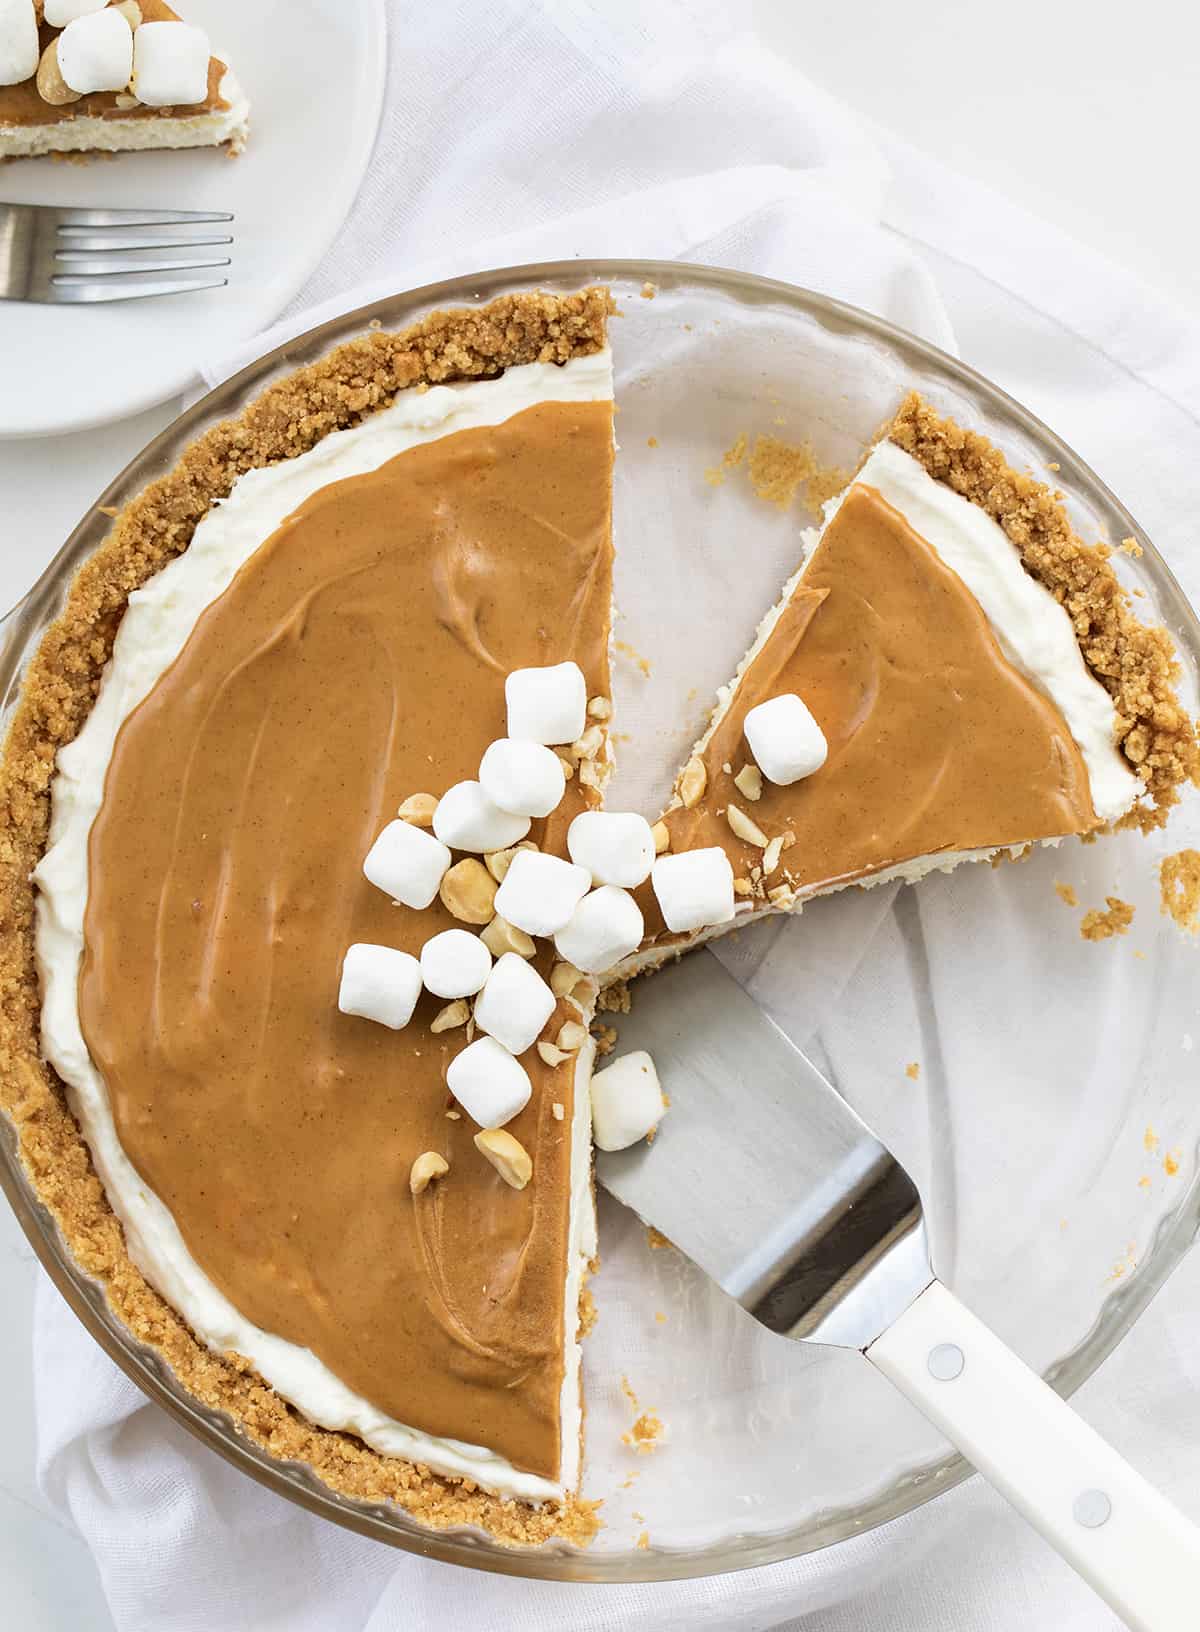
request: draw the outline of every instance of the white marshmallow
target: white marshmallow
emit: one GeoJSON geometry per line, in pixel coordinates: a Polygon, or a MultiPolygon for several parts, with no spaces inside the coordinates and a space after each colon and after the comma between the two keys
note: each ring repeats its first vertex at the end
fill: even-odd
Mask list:
{"type": "Polygon", "coordinates": [[[508,715],[508,737],[544,744],[567,744],[581,737],[586,725],[587,690],[583,673],[573,661],[557,665],[516,670],[507,675],[505,687],[508,715]]]}
{"type": "Polygon", "coordinates": [[[386,826],[375,841],[363,863],[363,872],[370,882],[406,906],[423,910],[430,905],[451,862],[450,851],[428,832],[402,820],[394,820],[386,826]]]}
{"type": "Polygon", "coordinates": [[[106,10],[77,18],[66,26],[57,41],[57,60],[63,79],[71,89],[84,94],[102,91],[122,91],[129,84],[133,65],[133,35],[124,16],[115,10],[106,10]]]}
{"type": "Polygon", "coordinates": [[[434,812],[432,825],[436,837],[451,848],[480,854],[511,847],[526,836],[530,826],[529,817],[517,815],[501,810],[488,796],[478,781],[465,781],[454,785],[440,799],[434,812]]]}
{"type": "Polygon", "coordinates": [[[33,77],[38,69],[40,57],[39,34],[32,0],[0,0],[0,86],[18,84],[33,77]]]}
{"type": "Polygon", "coordinates": [[[484,753],[479,770],[479,781],[488,797],[503,811],[528,817],[545,818],[561,801],[565,792],[566,780],[562,762],[549,748],[531,741],[503,738],[492,743],[484,753]]]}
{"type": "Polygon", "coordinates": [[[801,698],[793,693],[784,693],[771,698],[748,711],[743,728],[748,746],[762,774],[775,785],[790,785],[812,774],[825,763],[828,747],[822,730],[801,698]]]}
{"type": "Polygon", "coordinates": [[[491,954],[478,935],[455,927],[435,935],[423,944],[420,956],[421,974],[425,987],[435,995],[448,1000],[476,995],[484,985],[492,966],[491,954]]]}
{"type": "Polygon", "coordinates": [[[617,885],[627,889],[636,887],[649,877],[655,858],[655,843],[650,825],[640,814],[599,811],[584,811],[573,820],[568,830],[567,845],[572,861],[587,869],[597,885],[617,885]]]}
{"type": "Polygon", "coordinates": [[[592,882],[585,869],[555,856],[521,849],[514,856],[495,898],[495,911],[512,924],[534,936],[550,937],[565,927],[592,882]]]}
{"type": "Polygon", "coordinates": [[[566,927],[555,936],[555,946],[561,957],[585,973],[600,974],[637,949],[641,943],[644,931],[643,916],[633,897],[624,889],[604,884],[583,898],[566,927]]]}
{"type": "Polygon", "coordinates": [[[667,1109],[653,1060],[646,1051],[634,1051],[620,1057],[592,1076],[590,1090],[594,1142],[602,1151],[622,1150],[643,1139],[658,1125],[667,1109]]]}
{"type": "Polygon", "coordinates": [[[337,1007],[345,1014],[367,1018],[397,1030],[406,1026],[411,1018],[421,990],[421,969],[417,959],[399,949],[368,943],[354,943],[344,957],[337,1007]]]}
{"type": "Polygon", "coordinates": [[[447,1085],[454,1097],[471,1118],[483,1128],[492,1129],[501,1127],[519,1113],[530,1100],[532,1085],[526,1070],[503,1045],[490,1036],[477,1039],[455,1056],[447,1070],[447,1085]]]}
{"type": "Polygon", "coordinates": [[[661,856],[655,863],[652,872],[652,885],[669,931],[683,933],[729,921],[734,917],[733,870],[723,849],[714,847],[661,856]]]}
{"type": "Polygon", "coordinates": [[[191,105],[202,102],[207,98],[210,51],[208,36],[199,28],[177,21],[146,22],[134,31],[132,90],[141,102],[149,106],[191,105]]]}
{"type": "Polygon", "coordinates": [[[532,1046],[556,1007],[556,998],[550,987],[525,959],[514,953],[505,953],[495,964],[473,1009],[476,1025],[514,1055],[519,1055],[532,1046]]]}
{"type": "Polygon", "coordinates": [[[44,9],[44,19],[47,25],[58,28],[64,28],[77,19],[103,10],[109,0],[45,0],[44,9]]]}

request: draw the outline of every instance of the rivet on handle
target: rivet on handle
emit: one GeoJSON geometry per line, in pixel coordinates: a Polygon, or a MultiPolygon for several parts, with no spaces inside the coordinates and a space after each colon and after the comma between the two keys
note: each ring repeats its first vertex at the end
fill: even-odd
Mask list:
{"type": "Polygon", "coordinates": [[[935,1380],[945,1382],[953,1381],[959,1377],[965,1367],[965,1358],[962,1351],[957,1345],[950,1343],[936,1345],[930,1352],[927,1359],[928,1370],[935,1380]]]}
{"type": "Polygon", "coordinates": [[[1093,1488],[1082,1492],[1077,1496],[1073,1505],[1073,1517],[1084,1528],[1097,1529],[1103,1526],[1111,1516],[1112,1506],[1110,1498],[1101,1490],[1093,1488]]]}

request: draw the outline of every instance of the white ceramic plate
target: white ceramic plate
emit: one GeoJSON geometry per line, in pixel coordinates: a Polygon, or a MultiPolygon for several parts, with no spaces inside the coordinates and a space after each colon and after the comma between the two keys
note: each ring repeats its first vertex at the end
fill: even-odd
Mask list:
{"type": "Polygon", "coordinates": [[[0,438],[23,437],[87,429],[138,412],[178,394],[195,380],[197,356],[238,342],[272,321],[311,273],[345,219],[368,162],[381,111],[386,62],[384,0],[181,0],[182,15],[206,29],[218,54],[227,54],[251,101],[251,137],[245,153],[232,162],[221,149],[130,155],[78,164],[38,160],[0,165],[0,201],[234,211],[232,261],[228,288],[78,309],[0,301],[0,438]]]}

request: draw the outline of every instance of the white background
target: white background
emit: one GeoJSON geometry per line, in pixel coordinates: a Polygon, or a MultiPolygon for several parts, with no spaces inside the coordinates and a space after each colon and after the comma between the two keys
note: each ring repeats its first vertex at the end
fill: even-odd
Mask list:
{"type": "MultiPolygon", "coordinates": [[[[753,13],[765,38],[807,75],[883,125],[1052,220],[1200,313],[1200,218],[1194,206],[1200,11],[1169,0],[1145,0],[1137,8],[1107,0],[1012,0],[1002,9],[962,0],[930,0],[906,8],[890,0],[805,0],[754,0],[753,13]]],[[[0,1216],[0,1622],[15,1632],[107,1632],[111,1625],[90,1557],[81,1542],[48,1513],[34,1486],[29,1339],[35,1261],[5,1209],[0,1216]]],[[[21,596],[100,489],[177,410],[171,404],[105,431],[47,442],[0,444],[0,609],[21,596]]],[[[1139,1347],[1153,1341],[1144,1323],[1107,1365],[1136,1377],[1139,1347]]],[[[1200,1283],[1194,1264],[1177,1277],[1165,1297],[1197,1293],[1200,1283]]]]}

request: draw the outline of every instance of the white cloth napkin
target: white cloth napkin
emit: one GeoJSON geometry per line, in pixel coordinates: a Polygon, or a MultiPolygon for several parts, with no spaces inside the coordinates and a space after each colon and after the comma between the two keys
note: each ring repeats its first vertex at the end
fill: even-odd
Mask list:
{"type": "MultiPolygon", "coordinates": [[[[368,176],[340,239],[282,322],[239,355],[204,359],[214,381],[289,334],[387,293],[479,267],[574,256],[678,257],[737,266],[819,289],[876,311],[962,355],[1055,426],[1112,483],[1155,537],[1194,599],[1200,598],[1200,555],[1190,535],[1200,508],[1200,330],[1158,298],[1044,224],[868,126],[738,31],[724,5],[625,0],[447,0],[433,8],[395,7],[385,118],[368,176]]],[[[44,1282],[33,1342],[43,1491],[91,1543],[119,1632],[394,1632],[433,1624],[562,1632],[618,1628],[914,1632],[1103,1632],[1118,1622],[978,1479],[895,1524],[824,1553],[769,1569],[674,1586],[603,1588],[524,1583],[422,1562],[342,1532],[263,1492],[193,1442],[118,1373],[44,1282]]],[[[955,920],[955,893],[933,889],[898,915],[885,891],[861,898],[837,939],[801,968],[789,953],[789,983],[803,979],[815,1051],[837,1073],[858,1081],[897,1057],[893,1028],[911,1009],[911,969],[900,952],[917,937],[928,950],[928,981],[952,996],[969,927],[955,920]]],[[[1179,1504],[1200,1515],[1200,1263],[1186,1266],[1076,1403],[1179,1504]]],[[[778,968],[759,942],[730,956],[765,1005],[774,1003],[778,968]]],[[[950,1064],[964,1045],[942,1006],[939,1045],[950,1064]]]]}

